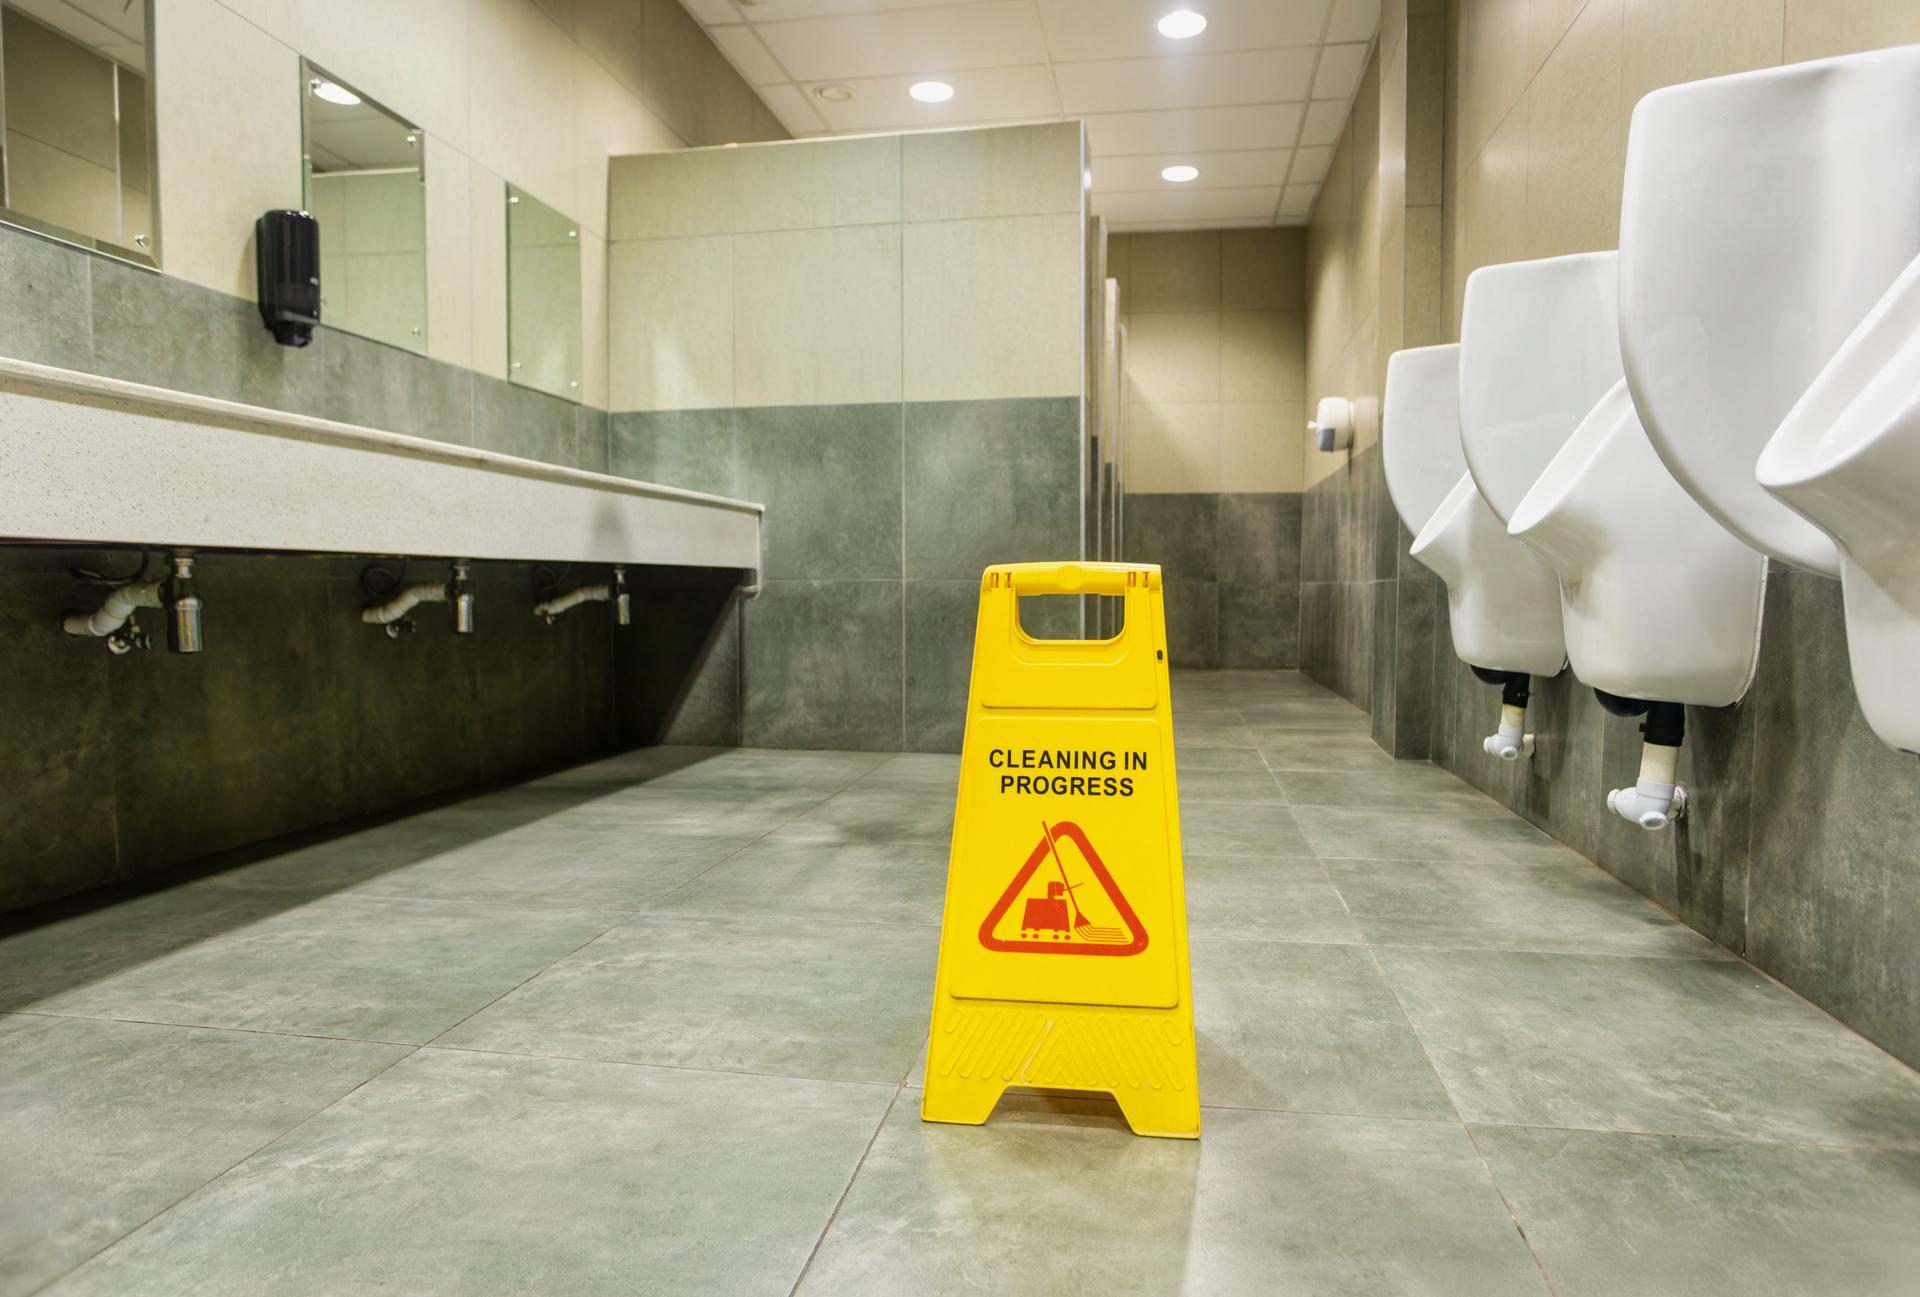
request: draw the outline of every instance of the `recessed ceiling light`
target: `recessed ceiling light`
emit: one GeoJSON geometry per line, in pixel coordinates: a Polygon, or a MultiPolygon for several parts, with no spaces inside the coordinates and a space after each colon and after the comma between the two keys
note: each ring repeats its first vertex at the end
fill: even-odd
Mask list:
{"type": "Polygon", "coordinates": [[[1197,168],[1191,165],[1180,164],[1164,168],[1161,173],[1163,179],[1170,182],[1179,183],[1190,182],[1198,177],[1199,172],[1197,168]]]}
{"type": "Polygon", "coordinates": [[[936,80],[928,80],[913,84],[908,91],[912,98],[924,103],[943,103],[953,98],[955,92],[950,84],[936,80]]]}
{"type": "Polygon", "coordinates": [[[1192,10],[1183,8],[1172,11],[1158,20],[1157,28],[1162,35],[1172,39],[1186,39],[1196,36],[1206,29],[1208,21],[1205,16],[1192,10]]]}
{"type": "Polygon", "coordinates": [[[326,79],[316,78],[309,82],[312,94],[328,102],[344,106],[353,106],[362,103],[361,97],[345,87],[326,79]]]}
{"type": "Polygon", "coordinates": [[[854,96],[851,88],[843,84],[834,83],[819,86],[815,88],[813,93],[822,100],[835,103],[843,103],[851,100],[854,96]]]}

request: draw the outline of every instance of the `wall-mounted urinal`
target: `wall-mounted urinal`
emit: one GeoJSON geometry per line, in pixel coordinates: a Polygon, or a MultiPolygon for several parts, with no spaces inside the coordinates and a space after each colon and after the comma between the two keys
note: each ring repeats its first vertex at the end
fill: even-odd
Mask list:
{"type": "Polygon", "coordinates": [[[1920,691],[1913,676],[1920,665],[1920,257],[1916,257],[1816,378],[1760,455],[1756,471],[1759,484],[1816,526],[1836,545],[1842,582],[1849,654],[1856,691],[1867,721],[1884,743],[1903,751],[1920,752],[1920,691]]]}
{"type": "Polygon", "coordinates": [[[1483,680],[1504,687],[1499,731],[1484,740],[1484,750],[1510,761],[1532,753],[1533,739],[1524,729],[1531,674],[1556,675],[1566,661],[1558,610],[1557,579],[1546,563],[1513,539],[1479,493],[1465,467],[1459,415],[1459,344],[1394,352],[1388,363],[1382,431],[1383,464],[1389,494],[1404,525],[1415,535],[1410,554],[1441,577],[1448,590],[1450,630],[1456,653],[1483,680]]]}
{"type": "Polygon", "coordinates": [[[1875,732],[1895,747],[1915,748],[1920,719],[1899,672],[1914,662],[1920,594],[1902,573],[1899,548],[1914,552],[1912,494],[1891,512],[1868,516],[1871,501],[1903,479],[1902,382],[1913,399],[1907,288],[1891,288],[1920,253],[1920,46],[1908,46],[1695,82],[1653,92],[1636,107],[1630,132],[1621,232],[1621,313],[1626,372],[1652,444],[1682,485],[1737,536],[1771,556],[1843,579],[1855,684],[1875,732]]]}
{"type": "Polygon", "coordinates": [[[1612,810],[1647,829],[1662,827],[1685,810],[1686,795],[1674,779],[1686,705],[1725,706],[1743,697],[1756,667],[1765,561],[1726,531],[1679,486],[1650,447],[1623,378],[1616,253],[1593,253],[1489,268],[1469,279],[1469,312],[1475,308],[1476,281],[1485,281],[1477,308],[1493,319],[1497,346],[1463,351],[1463,438],[1473,475],[1514,536],[1548,562],[1557,572],[1566,649],[1574,674],[1615,714],[1648,716],[1639,783],[1608,795],[1612,810]],[[1516,392],[1500,388],[1495,364],[1522,376],[1516,392]]]}
{"type": "Polygon", "coordinates": [[[1761,451],[1806,387],[1920,249],[1920,45],[1744,73],[1665,88],[1643,97],[1633,112],[1624,181],[1620,253],[1621,334],[1626,375],[1652,444],[1682,486],[1749,546],[1802,567],[1837,575],[1837,558],[1830,538],[1761,488],[1752,471],[1761,451]]]}

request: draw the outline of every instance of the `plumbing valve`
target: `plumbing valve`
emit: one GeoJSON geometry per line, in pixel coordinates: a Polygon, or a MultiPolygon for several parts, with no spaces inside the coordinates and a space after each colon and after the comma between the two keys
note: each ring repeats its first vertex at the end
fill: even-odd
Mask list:
{"type": "Polygon", "coordinates": [[[1503,704],[1498,732],[1483,739],[1483,750],[1509,763],[1533,756],[1535,749],[1535,735],[1525,732],[1526,710],[1524,706],[1516,707],[1510,704],[1503,704]]]}
{"type": "Polygon", "coordinates": [[[614,590],[615,618],[617,625],[626,626],[631,624],[631,598],[626,586],[625,566],[617,564],[612,567],[614,590]]]}
{"type": "Polygon", "coordinates": [[[1663,702],[1646,703],[1599,694],[1603,706],[1616,713],[1636,707],[1644,708],[1647,718],[1641,727],[1644,737],[1641,763],[1634,787],[1610,790],[1606,803],[1612,812],[1648,831],[1657,831],[1685,817],[1690,803],[1687,790],[1677,782],[1677,763],[1684,735],[1684,706],[1663,702]]]}
{"type": "Polygon", "coordinates": [[[1483,750],[1509,763],[1533,756],[1535,745],[1534,735],[1525,731],[1531,679],[1529,673],[1486,669],[1475,666],[1471,668],[1476,677],[1487,683],[1499,683],[1502,687],[1502,703],[1500,724],[1497,733],[1483,740],[1483,750]]]}

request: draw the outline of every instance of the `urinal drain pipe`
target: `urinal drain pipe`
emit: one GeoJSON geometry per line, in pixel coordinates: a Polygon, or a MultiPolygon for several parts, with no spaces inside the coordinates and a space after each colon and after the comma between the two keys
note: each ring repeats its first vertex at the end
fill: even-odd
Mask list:
{"type": "Polygon", "coordinates": [[[1644,715],[1642,758],[1635,787],[1610,790],[1607,801],[1609,810],[1649,831],[1663,829],[1686,814],[1689,800],[1687,790],[1677,782],[1677,761],[1684,738],[1685,712],[1683,704],[1625,699],[1595,690],[1603,708],[1616,715],[1644,715]]]}
{"type": "Polygon", "coordinates": [[[1531,676],[1524,672],[1502,671],[1473,667],[1474,674],[1484,682],[1502,685],[1502,701],[1500,722],[1497,733],[1483,740],[1483,749],[1509,763],[1533,755],[1535,737],[1525,731],[1531,676]]]}

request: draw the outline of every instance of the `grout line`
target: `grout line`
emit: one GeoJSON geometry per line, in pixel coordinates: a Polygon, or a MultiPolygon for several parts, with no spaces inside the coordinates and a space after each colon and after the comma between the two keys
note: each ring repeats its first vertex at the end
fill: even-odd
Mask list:
{"type": "Polygon", "coordinates": [[[873,1131],[856,1164],[789,1291],[789,1297],[793,1297],[799,1289],[846,1202],[856,1181],[899,1100],[907,1088],[907,1078],[912,1077],[920,1052],[916,1051],[873,1131]]]}
{"type": "Polygon", "coordinates": [[[1534,1263],[1549,1294],[1558,1294],[1542,1259],[1536,1251],[1506,1193],[1501,1187],[1477,1138],[1461,1112],[1457,1101],[1407,1010],[1398,992],[1376,952],[1369,946],[1369,957],[1377,974],[1393,999],[1450,1107],[1460,1128],[1466,1136],[1513,1226],[1534,1263]]]}
{"type": "Polygon", "coordinates": [[[45,1292],[78,1270],[134,1236],[151,1224],[253,1158],[347,1100],[365,1086],[416,1054],[419,1047],[407,1047],[404,1052],[330,1101],[166,1204],[49,1280],[30,1291],[37,1293],[45,1292]]]}

